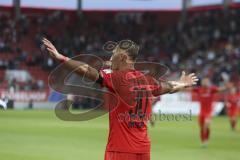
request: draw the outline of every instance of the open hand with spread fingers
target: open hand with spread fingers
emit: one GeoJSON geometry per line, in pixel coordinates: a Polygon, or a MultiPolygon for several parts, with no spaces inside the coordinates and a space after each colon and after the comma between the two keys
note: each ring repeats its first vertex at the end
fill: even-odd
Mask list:
{"type": "Polygon", "coordinates": [[[56,60],[60,61],[64,61],[68,60],[68,58],[62,55],[58,52],[56,48],[48,39],[44,38],[42,40],[43,44],[47,50],[50,56],[56,60]]]}
{"type": "Polygon", "coordinates": [[[181,76],[179,80],[177,81],[170,81],[170,82],[174,89],[174,91],[176,91],[189,87],[196,85],[198,81],[199,80],[195,74],[196,73],[192,73],[187,75],[185,72],[186,71],[183,71],[181,76]]]}
{"type": "Polygon", "coordinates": [[[186,75],[185,71],[183,71],[181,76],[179,82],[184,84],[186,88],[187,87],[190,87],[197,84],[198,80],[199,80],[195,74],[196,73],[193,73],[186,75]]]}

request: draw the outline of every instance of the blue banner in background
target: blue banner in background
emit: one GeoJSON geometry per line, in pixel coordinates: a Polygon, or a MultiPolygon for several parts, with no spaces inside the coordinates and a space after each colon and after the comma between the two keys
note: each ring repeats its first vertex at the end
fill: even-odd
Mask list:
{"type": "Polygon", "coordinates": [[[66,97],[66,96],[60,93],[53,91],[52,91],[49,96],[48,99],[49,102],[58,102],[65,99],[66,97]]]}

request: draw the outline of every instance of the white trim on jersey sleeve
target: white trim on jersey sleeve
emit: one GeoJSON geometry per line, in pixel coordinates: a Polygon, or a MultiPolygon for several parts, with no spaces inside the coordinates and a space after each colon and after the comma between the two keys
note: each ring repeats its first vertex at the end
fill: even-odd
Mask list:
{"type": "Polygon", "coordinates": [[[101,71],[105,72],[104,73],[108,74],[112,73],[112,70],[110,69],[105,69],[101,71]]]}

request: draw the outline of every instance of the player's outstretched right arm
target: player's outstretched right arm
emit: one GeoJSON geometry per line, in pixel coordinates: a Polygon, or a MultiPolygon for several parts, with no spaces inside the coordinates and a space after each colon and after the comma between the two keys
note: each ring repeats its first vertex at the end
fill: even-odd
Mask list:
{"type": "Polygon", "coordinates": [[[43,38],[42,42],[48,51],[49,55],[54,59],[57,61],[62,62],[64,62],[66,67],[73,71],[77,74],[83,76],[83,75],[87,78],[91,80],[96,81],[99,77],[99,72],[97,70],[85,63],[80,61],[71,60],[67,57],[66,57],[58,52],[54,45],[48,40],[45,38],[43,38]]]}

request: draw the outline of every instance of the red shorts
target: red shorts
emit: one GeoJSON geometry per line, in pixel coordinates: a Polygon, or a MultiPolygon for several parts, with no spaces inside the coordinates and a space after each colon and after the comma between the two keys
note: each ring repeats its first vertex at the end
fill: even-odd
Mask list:
{"type": "Polygon", "coordinates": [[[210,120],[211,119],[211,115],[210,114],[208,115],[200,115],[198,121],[199,119],[199,124],[201,127],[205,125],[204,124],[206,120],[210,120]]]}
{"type": "Polygon", "coordinates": [[[235,117],[239,114],[238,113],[237,107],[235,108],[229,108],[228,111],[228,116],[231,117],[235,117]]]}
{"type": "Polygon", "coordinates": [[[113,152],[106,152],[105,155],[105,160],[150,160],[150,153],[129,153],[113,152]]]}

